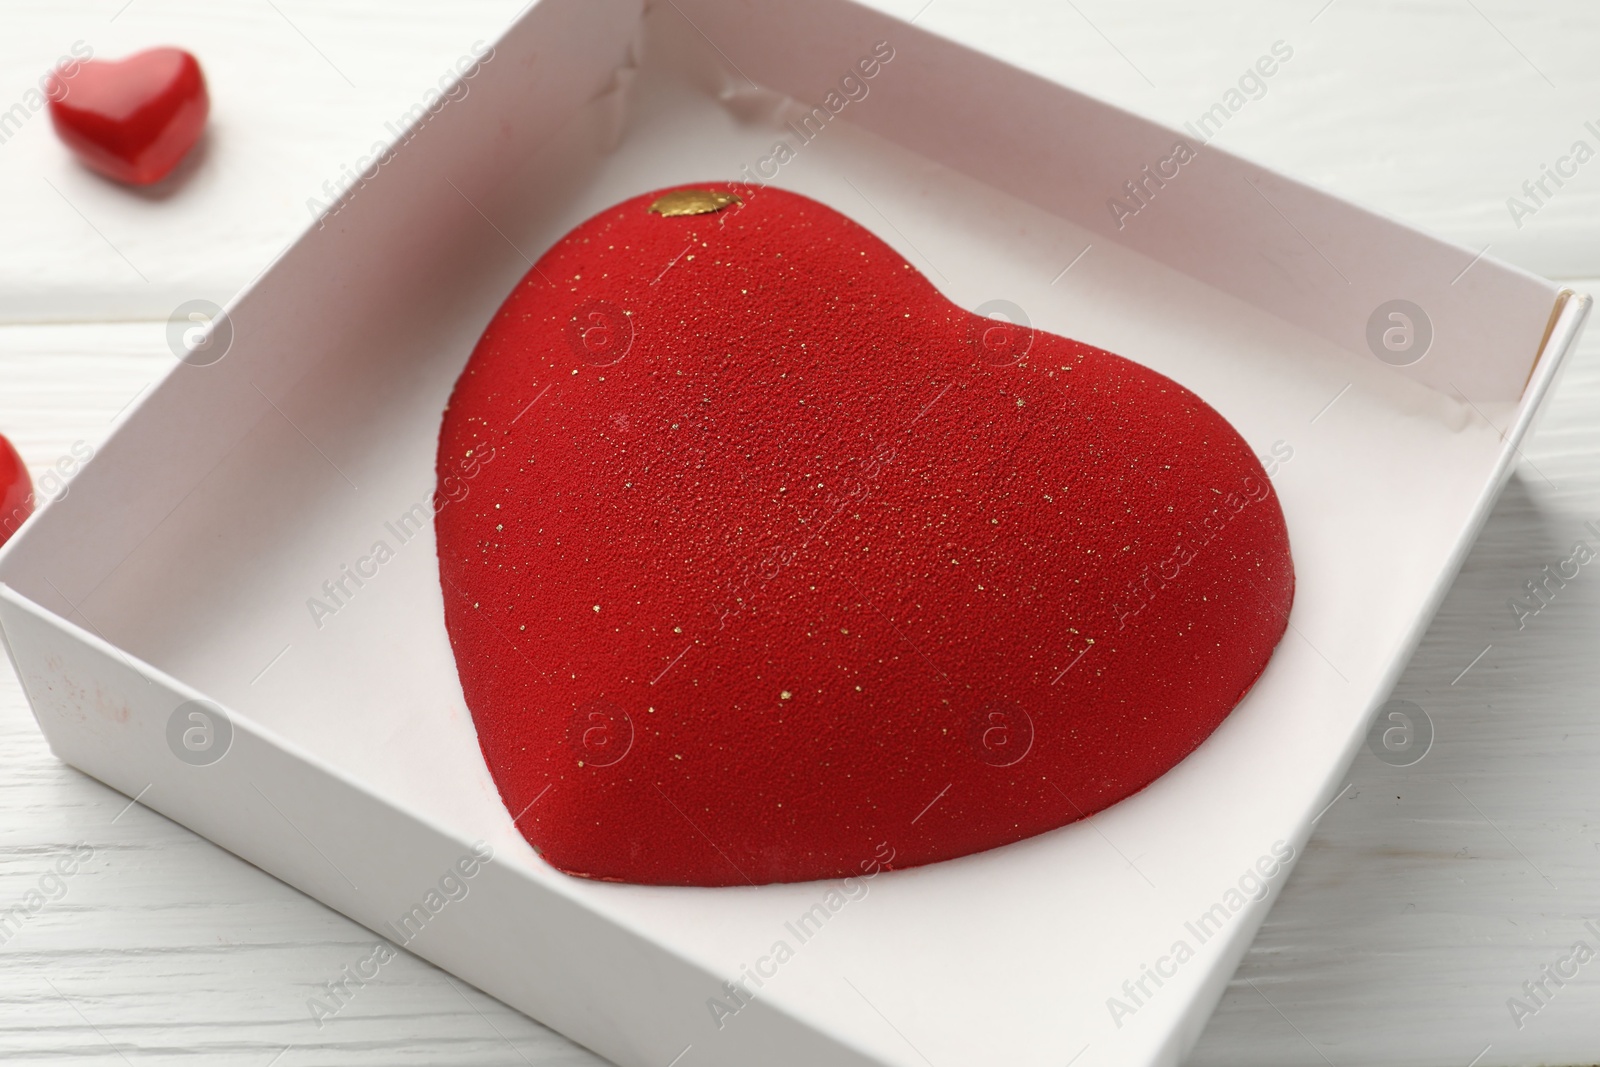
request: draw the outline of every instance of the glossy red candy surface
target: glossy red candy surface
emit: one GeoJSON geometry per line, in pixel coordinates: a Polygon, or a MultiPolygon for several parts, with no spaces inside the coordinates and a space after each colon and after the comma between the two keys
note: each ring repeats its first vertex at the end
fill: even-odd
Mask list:
{"type": "Polygon", "coordinates": [[[146,50],[119,60],[88,60],[69,70],[59,70],[51,77],[49,109],[57,134],[85,165],[115,180],[134,185],[151,185],[168,175],[195,145],[205,127],[210,104],[205,80],[195,56],[181,49],[164,47],[146,50]]]}
{"type": "Polygon", "coordinates": [[[33,487],[28,471],[12,444],[4,436],[0,436],[0,544],[4,544],[33,512],[33,487]]]}

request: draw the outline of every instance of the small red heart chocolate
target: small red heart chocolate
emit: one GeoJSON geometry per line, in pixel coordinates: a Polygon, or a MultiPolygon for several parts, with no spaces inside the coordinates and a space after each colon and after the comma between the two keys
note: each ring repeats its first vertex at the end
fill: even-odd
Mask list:
{"type": "Polygon", "coordinates": [[[640,196],[600,213],[561,239],[513,291],[485,330],[446,408],[439,446],[436,526],[447,629],[486,762],[517,825],[548,862],[568,873],[609,880],[706,886],[825,879],[964,856],[1063,826],[1139,791],[1199,746],[1256,682],[1286,626],[1294,582],[1285,523],[1270,482],[1245,441],[1215,410],[1174,381],[1102,349],[963,311],[869,231],[824,205],[777,189],[717,185],[640,196]]]}
{"type": "Polygon", "coordinates": [[[18,453],[8,439],[0,434],[0,545],[4,544],[33,512],[34,502],[32,482],[26,467],[18,453]]]}
{"type": "Polygon", "coordinates": [[[54,72],[50,85],[50,114],[58,135],[85,165],[115,180],[134,185],[149,185],[170,173],[198,141],[209,112],[207,85],[194,55],[177,48],[153,48],[116,61],[90,60],[54,72]]]}

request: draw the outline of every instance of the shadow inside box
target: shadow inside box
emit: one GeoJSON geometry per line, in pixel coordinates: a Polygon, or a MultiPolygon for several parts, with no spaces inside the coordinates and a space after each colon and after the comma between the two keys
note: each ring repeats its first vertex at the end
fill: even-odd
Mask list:
{"type": "Polygon", "coordinates": [[[1374,723],[1339,801],[1328,810],[1188,1061],[1190,1067],[1358,1062],[1373,1065],[1458,1062],[1489,1050],[1480,1063],[1586,1063],[1593,1059],[1592,1019],[1600,1012],[1600,987],[1551,984],[1543,968],[1557,965],[1581,939],[1600,952],[1600,940],[1584,925],[1600,890],[1600,839],[1586,814],[1600,808],[1600,736],[1589,695],[1600,690],[1600,658],[1592,652],[1600,626],[1600,534],[1582,513],[1545,504],[1536,486],[1520,473],[1511,479],[1405,673],[1374,723]],[[1401,761],[1385,749],[1385,729],[1416,730],[1427,743],[1401,761]]]}

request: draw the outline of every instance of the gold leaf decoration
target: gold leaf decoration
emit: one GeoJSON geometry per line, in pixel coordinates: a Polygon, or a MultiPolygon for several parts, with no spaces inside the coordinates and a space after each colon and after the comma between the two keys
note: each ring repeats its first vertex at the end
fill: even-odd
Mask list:
{"type": "Polygon", "coordinates": [[[650,205],[649,211],[665,217],[686,216],[714,213],[734,204],[742,204],[740,198],[732,193],[695,189],[679,189],[664,194],[650,205]]]}

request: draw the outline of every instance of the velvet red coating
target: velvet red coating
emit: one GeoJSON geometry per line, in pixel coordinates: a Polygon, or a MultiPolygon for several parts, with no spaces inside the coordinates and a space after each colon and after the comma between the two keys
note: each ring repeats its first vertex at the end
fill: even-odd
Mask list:
{"type": "Polygon", "coordinates": [[[1173,380],[1099,348],[962,310],[886,243],[827,205],[773,188],[713,183],[692,187],[741,197],[722,211],[670,217],[650,211],[661,190],[608,208],[564,236],[524,277],[488,324],[454,390],[441,425],[435,519],[447,630],[486,763],[515,824],[548,863],[572,875],[636,883],[717,886],[827,879],[931,863],[1005,845],[1082,819],[1142,789],[1195,749],[1255,684],[1285,629],[1294,591],[1286,522],[1268,477],[1244,440],[1215,410],[1173,380]]]}
{"type": "Polygon", "coordinates": [[[209,113],[209,95],[201,69],[194,55],[178,48],[163,47],[145,50],[120,60],[86,60],[71,70],[57,70],[51,77],[49,89],[51,119],[59,137],[85,165],[112,179],[132,185],[151,185],[170,173],[199,140],[209,113]]]}
{"type": "Polygon", "coordinates": [[[27,469],[20,456],[7,438],[0,434],[0,545],[4,544],[31,515],[34,509],[34,497],[32,481],[27,469]]]}

